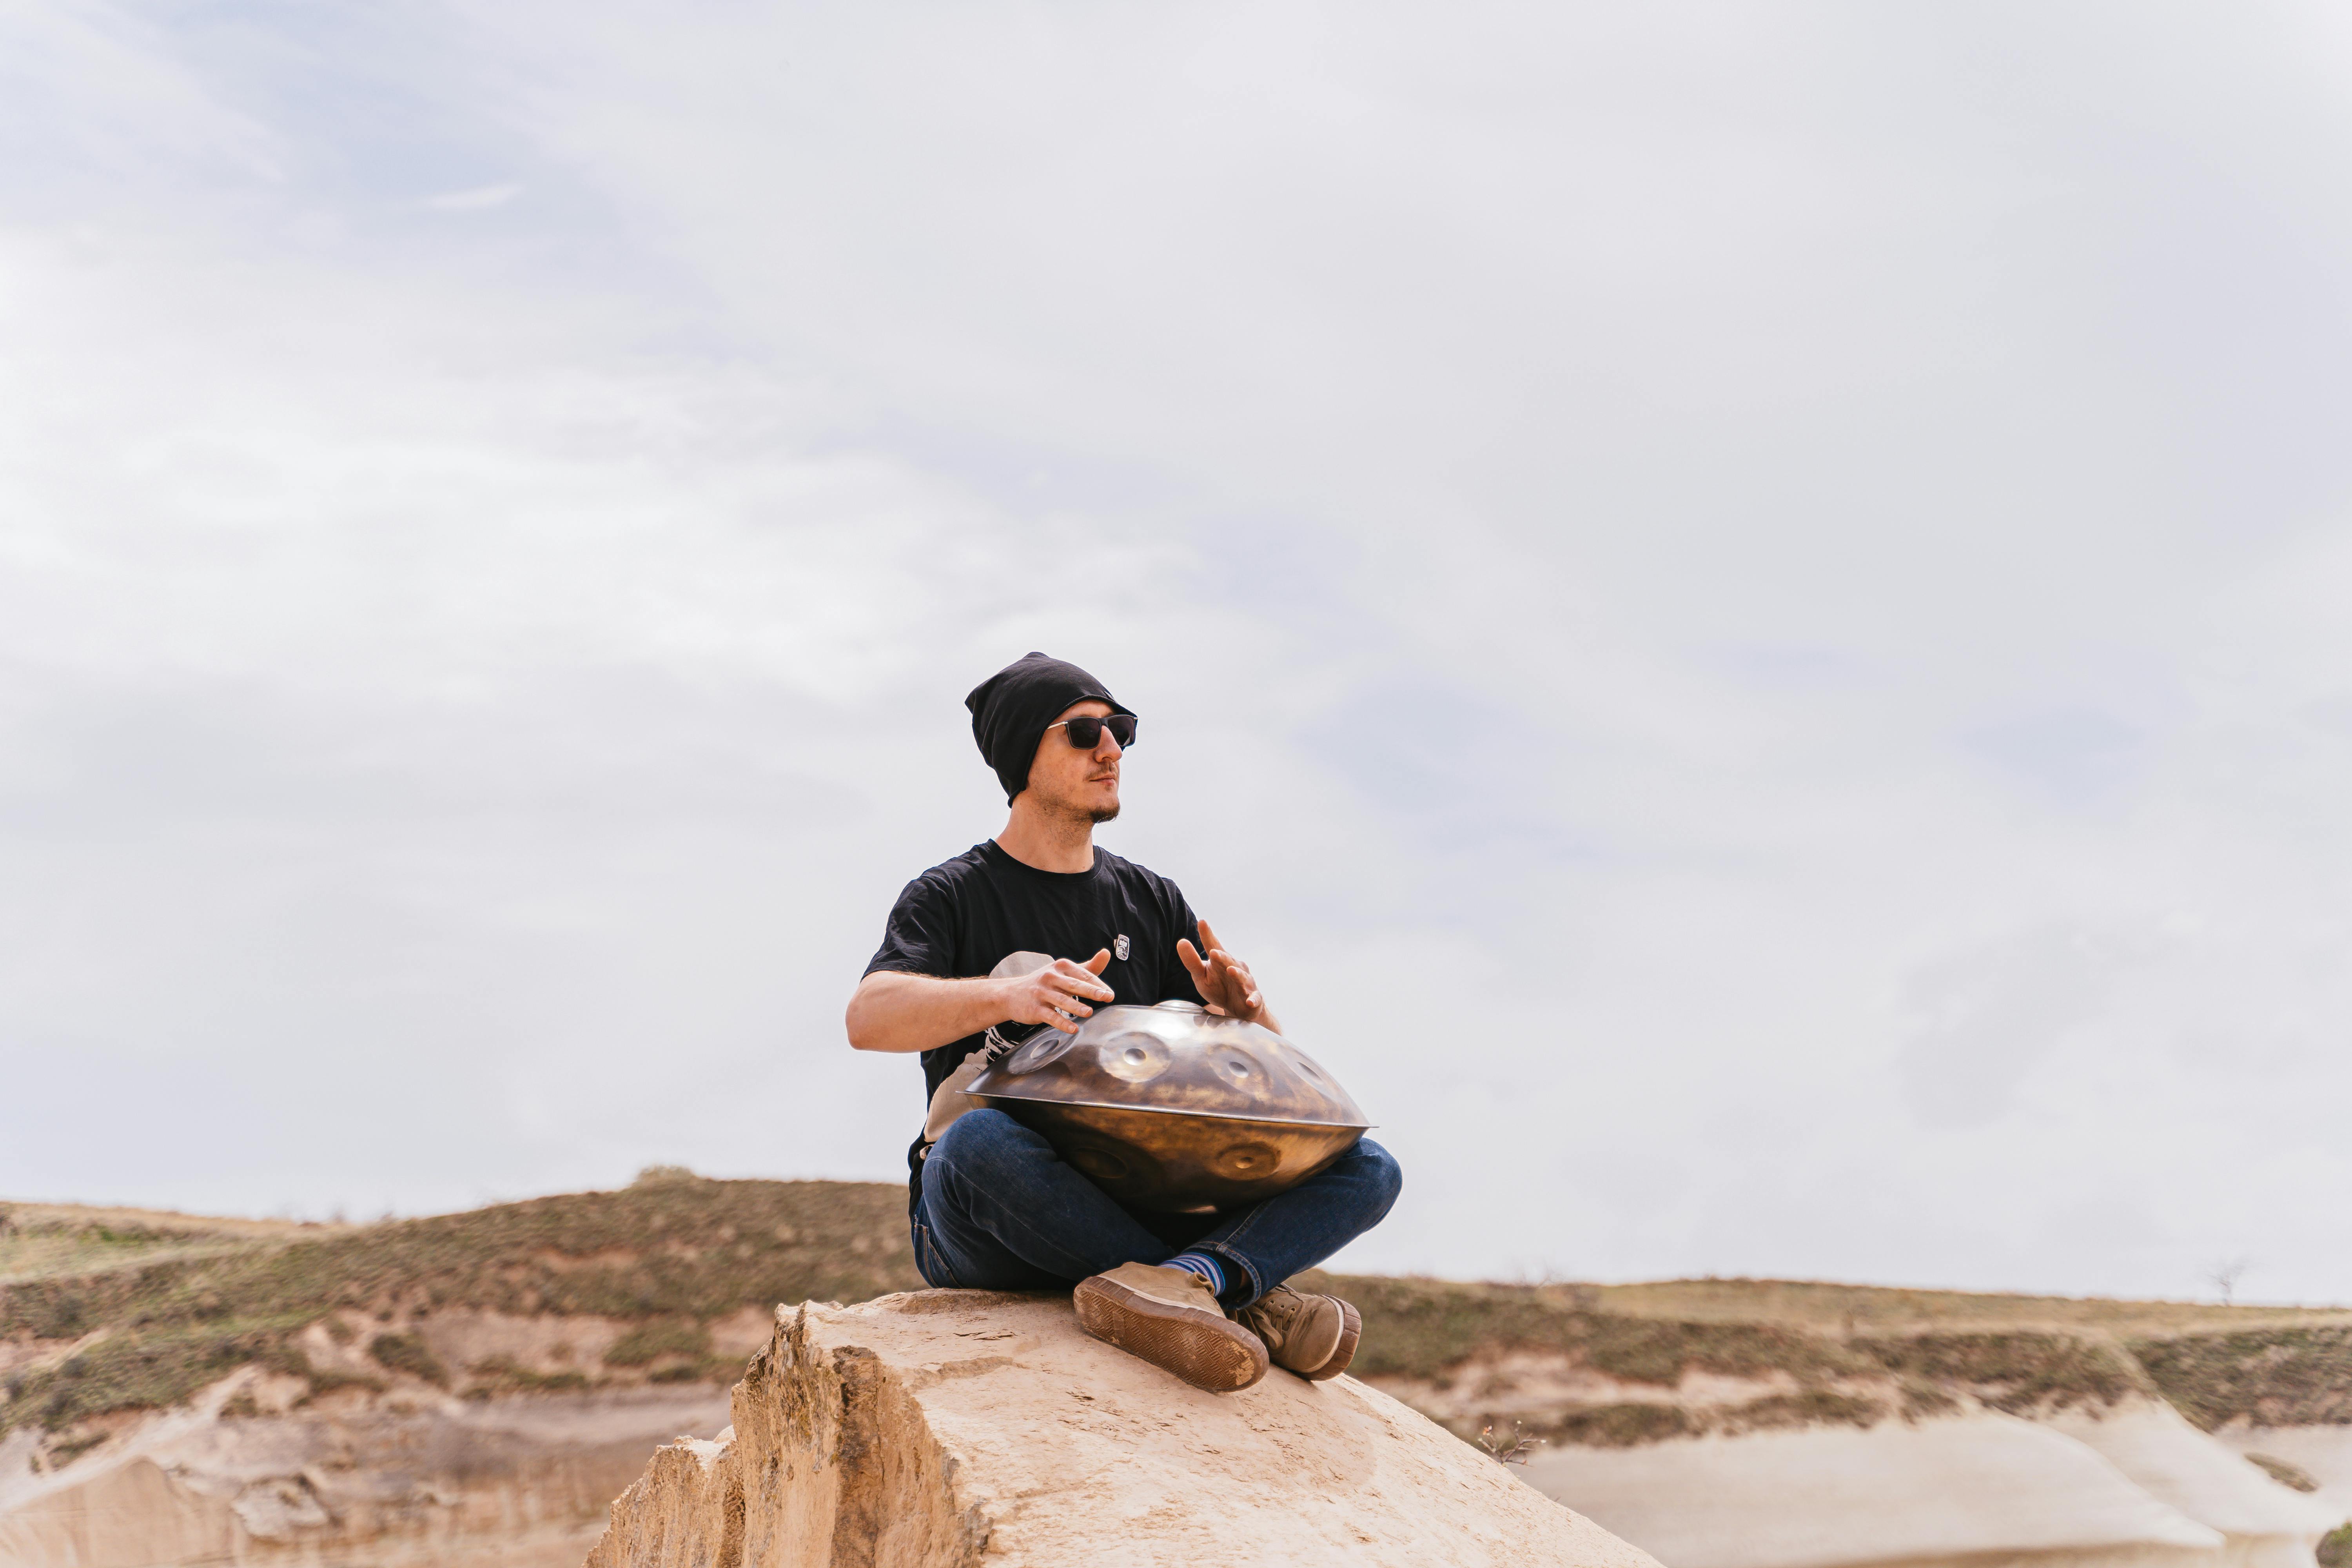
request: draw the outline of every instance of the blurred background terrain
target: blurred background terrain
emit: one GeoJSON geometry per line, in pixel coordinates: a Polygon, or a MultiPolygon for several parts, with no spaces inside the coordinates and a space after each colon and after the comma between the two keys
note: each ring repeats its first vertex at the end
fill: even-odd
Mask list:
{"type": "MultiPolygon", "coordinates": [[[[658,1167],[630,1186],[368,1226],[223,1221],[154,1212],[12,1205],[0,1237],[0,1562],[106,1567],[211,1563],[575,1564],[656,1444],[728,1425],[727,1388],[770,1332],[776,1305],[917,1289],[896,1185],[709,1180],[658,1167]]],[[[2126,1559],[2209,1568],[2343,1568],[2352,1547],[2352,1310],[2053,1299],[1722,1279],[1626,1286],[1465,1284],[1422,1278],[1325,1277],[1365,1313],[1355,1373],[1511,1463],[1539,1487],[1681,1568],[1910,1562],[1991,1552],[2064,1568],[2126,1559]]]]}

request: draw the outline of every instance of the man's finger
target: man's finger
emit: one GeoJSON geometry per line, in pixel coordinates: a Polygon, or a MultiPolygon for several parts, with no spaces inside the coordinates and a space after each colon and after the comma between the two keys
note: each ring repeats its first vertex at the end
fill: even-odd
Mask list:
{"type": "Polygon", "coordinates": [[[1098,979],[1100,970],[1108,963],[1108,953],[1107,949],[1083,965],[1069,960],[1059,960],[1048,973],[1066,989],[1076,994],[1109,1000],[1116,994],[1098,979]]]}
{"type": "Polygon", "coordinates": [[[1064,994],[1052,997],[1044,1008],[1046,1015],[1045,1021],[1062,1027],[1066,1017],[1090,1017],[1094,1009],[1074,995],[1064,994]]]}

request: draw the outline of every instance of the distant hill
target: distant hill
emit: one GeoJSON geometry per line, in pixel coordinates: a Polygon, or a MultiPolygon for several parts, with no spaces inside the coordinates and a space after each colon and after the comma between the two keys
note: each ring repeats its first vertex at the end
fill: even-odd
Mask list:
{"type": "MultiPolygon", "coordinates": [[[[37,1426],[52,1455],[76,1448],[94,1417],[174,1405],[243,1365],[302,1381],[308,1397],[417,1378],[426,1367],[404,1339],[438,1311],[634,1324],[593,1364],[527,1364],[511,1355],[433,1367],[426,1380],[459,1394],[734,1376],[709,1333],[719,1320],[798,1300],[855,1300],[920,1286],[907,1246],[903,1187],[884,1184],[703,1180],[677,1172],[614,1191],[547,1197],[428,1218],[340,1226],[33,1204],[0,1205],[0,1435],[37,1426]],[[361,1351],[324,1365],[304,1344],[317,1326],[361,1351]]],[[[1467,1284],[1431,1279],[1326,1277],[1365,1312],[1358,1370],[1468,1435],[1499,1418],[1551,1439],[1609,1446],[1705,1431],[1882,1419],[1978,1405],[2015,1414],[2158,1394],[2206,1430],[2240,1419],[2269,1426],[2352,1423],[2352,1311],[2064,1299],[1738,1279],[1614,1286],[1467,1284]],[[1513,1365],[1585,1374],[1592,1387],[1531,1401],[1513,1365]],[[1753,1398],[1694,1400],[1680,1393],[1693,1372],[1753,1398]]]]}
{"type": "Polygon", "coordinates": [[[2075,1408],[2104,1409],[2137,1395],[2163,1398],[2204,1431],[2236,1422],[2274,1426],[2352,1424],[2352,1310],[2018,1296],[1747,1279],[1708,1279],[1618,1286],[1471,1284],[1435,1280],[1330,1277],[1330,1286],[1358,1302],[1366,1321],[1357,1372],[1467,1435],[1500,1420],[1549,1440],[1610,1447],[1675,1436],[1828,1424],[1857,1425],[1979,1409],[2027,1416],[2075,1408]]]}
{"type": "MultiPolygon", "coordinates": [[[[712,1181],[656,1169],[632,1186],[367,1226],[219,1219],[142,1210],[0,1204],[0,1563],[114,1565],[292,1559],[328,1568],[428,1560],[443,1568],[573,1568],[604,1529],[606,1505],[675,1433],[712,1434],[728,1422],[727,1387],[771,1333],[777,1303],[857,1300],[917,1289],[898,1184],[712,1181]]],[[[2081,1532],[2118,1507],[2147,1517],[2099,1549],[2197,1551],[2180,1568],[2218,1568],[2230,1551],[2307,1563],[2310,1542],[2352,1510],[2352,1311],[2020,1297],[1734,1279],[1604,1287],[1315,1275],[1364,1311],[1357,1374],[1491,1452],[1533,1455],[1528,1479],[1679,1564],[1756,1568],[1775,1531],[1811,1531],[1821,1519],[1880,1515],[1890,1560],[2030,1546],[2019,1487],[2042,1486],[2047,1529],[2081,1532]],[[1826,1477],[1879,1475],[1940,1496],[1948,1461],[1991,1489],[1964,1517],[2012,1521],[1980,1540],[1939,1534],[1949,1506],[1818,1492],[1826,1477]],[[2035,1443],[2072,1455],[2089,1482],[2048,1468],[2035,1443]]],[[[2352,1533],[2338,1532],[2321,1552],[2332,1568],[2352,1568],[2352,1533]]]]}

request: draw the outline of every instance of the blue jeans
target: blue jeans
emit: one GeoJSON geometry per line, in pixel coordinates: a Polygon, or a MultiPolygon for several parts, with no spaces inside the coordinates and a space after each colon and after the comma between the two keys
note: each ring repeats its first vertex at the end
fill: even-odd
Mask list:
{"type": "Polygon", "coordinates": [[[975,1108],[952,1122],[924,1161],[912,1226],[916,1262],[921,1275],[932,1287],[1017,1290],[1067,1289],[1081,1279],[1129,1262],[1160,1264],[1181,1250],[1208,1254],[1219,1261],[1228,1285],[1220,1300],[1231,1310],[1247,1305],[1293,1275],[1325,1259],[1384,1218],[1401,1191],[1401,1168],[1384,1148],[1361,1138],[1332,1165],[1286,1192],[1242,1209],[1205,1215],[1130,1212],[1057,1155],[1045,1139],[999,1110],[975,1108]]]}

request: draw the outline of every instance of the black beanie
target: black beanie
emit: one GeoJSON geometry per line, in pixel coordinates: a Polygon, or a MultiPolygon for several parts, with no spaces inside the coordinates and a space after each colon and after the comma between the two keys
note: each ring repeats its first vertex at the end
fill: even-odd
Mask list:
{"type": "Polygon", "coordinates": [[[1008,804],[1026,787],[1028,775],[1045,729],[1069,707],[1089,699],[1107,702],[1115,713],[1133,715],[1131,710],[1118,703],[1097,679],[1075,665],[1033,651],[981,683],[967,696],[975,742],[1005,789],[1008,804]]]}

